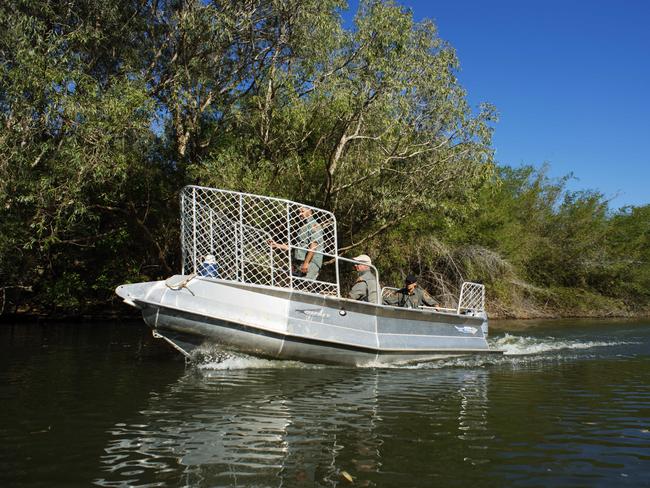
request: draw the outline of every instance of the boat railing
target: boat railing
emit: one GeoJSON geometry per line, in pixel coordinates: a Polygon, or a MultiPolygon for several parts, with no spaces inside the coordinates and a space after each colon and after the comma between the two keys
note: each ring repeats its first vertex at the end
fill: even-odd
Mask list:
{"type": "MultiPolygon", "coordinates": [[[[377,284],[377,304],[382,304],[382,293],[380,293],[379,284],[379,273],[377,269],[374,265],[354,260],[354,259],[337,256],[336,258],[336,262],[337,274],[341,263],[346,263],[354,265],[366,265],[373,275],[375,280],[377,284]]],[[[339,293],[339,297],[341,296],[339,293]]]]}
{"type": "Polygon", "coordinates": [[[462,285],[456,313],[473,312],[483,312],[485,309],[485,288],[482,284],[471,282],[464,282],[462,285]]]}
{"type": "MultiPolygon", "coordinates": [[[[196,273],[207,259],[214,260],[215,274],[219,279],[302,291],[324,295],[342,297],[341,264],[358,264],[354,260],[338,256],[336,221],[333,213],[311,206],[287,200],[219,189],[195,186],[186,186],[181,193],[181,224],[182,274],[196,273]],[[315,252],[311,262],[322,261],[322,265],[335,264],[321,269],[316,279],[310,279],[298,272],[296,254],[304,255],[310,251],[315,252]],[[315,249],[307,248],[312,241],[318,243],[315,249]]],[[[379,275],[375,266],[369,266],[378,281],[379,275]]],[[[346,276],[343,283],[349,284],[355,276],[346,276]]]]}
{"type": "MultiPolygon", "coordinates": [[[[484,312],[485,289],[484,285],[471,282],[463,282],[459,297],[458,306],[454,308],[437,306],[420,306],[419,309],[427,310],[431,310],[459,314],[466,311],[477,312],[484,312]]],[[[402,290],[399,288],[386,286],[382,288],[381,296],[383,297],[386,292],[394,292],[402,290]]]]}
{"type": "MultiPolygon", "coordinates": [[[[332,277],[326,275],[326,279],[319,279],[320,275],[315,279],[308,278],[296,272],[292,263],[292,256],[295,251],[299,250],[306,253],[310,251],[308,248],[288,245],[288,249],[273,249],[274,257],[271,262],[272,270],[275,277],[274,280],[272,275],[270,286],[277,287],[294,289],[314,293],[333,296],[340,296],[340,288],[338,280],[329,279],[332,277]]],[[[322,255],[323,263],[327,260],[335,260],[336,256],[323,253],[316,253],[322,255]]]]}
{"type": "Polygon", "coordinates": [[[419,309],[426,310],[430,310],[438,312],[457,313],[457,309],[455,308],[442,307],[430,306],[420,306],[419,309]]]}
{"type": "Polygon", "coordinates": [[[382,297],[384,296],[386,292],[395,292],[400,290],[401,288],[386,286],[385,286],[381,289],[381,293],[382,297]]]}
{"type": "MultiPolygon", "coordinates": [[[[198,273],[202,266],[209,263],[214,271],[210,277],[231,281],[295,290],[323,295],[342,297],[357,277],[349,265],[366,264],[338,255],[336,221],[334,213],[311,206],[278,198],[197,186],[186,186],[181,193],[181,222],[182,274],[198,273]],[[299,273],[296,267],[301,261],[296,255],[304,257],[308,252],[313,252],[312,262],[322,262],[317,278],[311,279],[299,273]],[[315,242],[316,248],[309,248],[315,242]]],[[[484,286],[476,283],[463,283],[456,313],[464,311],[482,311],[484,307],[484,286]]],[[[379,284],[379,274],[376,266],[367,265],[379,284]]],[[[385,287],[377,292],[377,303],[381,305],[385,287]]]]}
{"type": "MultiPolygon", "coordinates": [[[[447,312],[456,313],[457,309],[455,308],[450,308],[435,306],[419,306],[418,309],[425,310],[430,310],[440,312],[447,312]]],[[[403,288],[392,287],[386,286],[382,288],[382,294],[381,292],[382,298],[385,294],[385,292],[399,292],[403,288]]]]}

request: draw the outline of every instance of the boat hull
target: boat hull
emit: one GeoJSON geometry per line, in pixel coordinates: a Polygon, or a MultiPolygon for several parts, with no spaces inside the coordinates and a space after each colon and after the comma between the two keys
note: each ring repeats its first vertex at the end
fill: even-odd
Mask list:
{"type": "Polygon", "coordinates": [[[143,283],[118,287],[117,292],[128,303],[142,309],[144,320],[154,331],[188,355],[197,348],[215,345],[227,349],[265,358],[296,360],[307,362],[361,366],[425,361],[474,354],[495,354],[489,349],[486,339],[487,320],[484,314],[476,316],[396,308],[313,294],[203,278],[197,278],[179,287],[186,277],[176,276],[165,282],[143,283]]]}

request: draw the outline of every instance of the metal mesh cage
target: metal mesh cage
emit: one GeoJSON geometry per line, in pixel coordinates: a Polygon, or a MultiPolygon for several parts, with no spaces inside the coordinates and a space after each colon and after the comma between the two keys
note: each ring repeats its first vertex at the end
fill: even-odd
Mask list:
{"type": "Polygon", "coordinates": [[[484,311],[485,293],[485,287],[481,284],[469,282],[464,282],[462,285],[457,312],[459,313],[465,310],[478,311],[476,312],[484,311]]]}
{"type": "Polygon", "coordinates": [[[267,286],[294,288],[309,292],[332,295],[339,295],[338,278],[336,220],[332,213],[313,207],[286,200],[197,186],[187,186],[181,192],[181,235],[183,258],[183,274],[194,273],[201,274],[207,264],[212,266],[210,276],[228,280],[267,286]],[[322,262],[317,278],[309,279],[296,271],[296,263],[315,245],[312,262],[322,262]],[[322,269],[328,261],[334,263],[333,269],[322,269]]]}

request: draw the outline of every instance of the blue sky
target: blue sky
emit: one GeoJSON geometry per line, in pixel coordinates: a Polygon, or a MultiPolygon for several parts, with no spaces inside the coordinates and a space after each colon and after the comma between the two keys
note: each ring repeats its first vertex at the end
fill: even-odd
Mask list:
{"type": "MultiPolygon", "coordinates": [[[[437,1],[399,0],[398,3],[411,9],[416,20],[433,18],[441,36],[456,49],[461,65],[459,77],[473,106],[485,101],[495,104],[500,114],[493,141],[499,163],[513,166],[550,164],[550,176],[561,176],[572,172],[576,178],[569,183],[570,190],[595,189],[612,198],[610,207],[617,208],[626,205],[644,205],[650,202],[650,1],[633,0],[533,1],[496,0],[488,1],[470,0],[437,1]]],[[[351,8],[356,9],[356,1],[350,1],[351,8]]]]}

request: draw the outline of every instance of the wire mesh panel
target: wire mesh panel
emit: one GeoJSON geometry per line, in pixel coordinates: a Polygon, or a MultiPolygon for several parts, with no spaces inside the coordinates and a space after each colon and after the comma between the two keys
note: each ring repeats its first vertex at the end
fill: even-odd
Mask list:
{"type": "Polygon", "coordinates": [[[480,311],[484,311],[485,293],[485,287],[481,284],[469,282],[463,282],[458,305],[457,314],[464,310],[480,311]]]}
{"type": "Polygon", "coordinates": [[[188,186],[183,189],[181,196],[181,234],[183,258],[183,273],[199,273],[204,262],[215,262],[218,278],[260,285],[300,289],[304,291],[332,295],[338,295],[338,277],[336,223],[334,215],[330,212],[286,200],[196,186],[188,186]],[[300,266],[311,252],[311,267],[306,271],[301,270],[300,266]]]}

